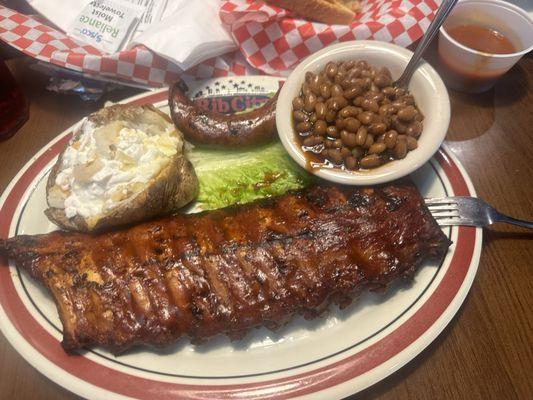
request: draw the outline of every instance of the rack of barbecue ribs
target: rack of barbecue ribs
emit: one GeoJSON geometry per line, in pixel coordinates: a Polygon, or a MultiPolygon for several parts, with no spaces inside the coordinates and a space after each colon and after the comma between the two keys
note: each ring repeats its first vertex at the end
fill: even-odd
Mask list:
{"type": "Polygon", "coordinates": [[[410,277],[424,260],[442,258],[450,243],[426,208],[422,197],[412,183],[404,181],[392,185],[364,188],[317,185],[277,197],[195,214],[178,214],[94,236],[60,231],[34,236],[23,235],[0,241],[0,252],[48,288],[55,301],[63,327],[63,346],[68,352],[97,344],[117,353],[136,345],[164,346],[186,335],[196,344],[222,332],[237,340],[252,328],[264,325],[274,330],[298,313],[310,318],[320,315],[333,302],[344,308],[363,291],[384,288],[395,279],[410,277]]]}

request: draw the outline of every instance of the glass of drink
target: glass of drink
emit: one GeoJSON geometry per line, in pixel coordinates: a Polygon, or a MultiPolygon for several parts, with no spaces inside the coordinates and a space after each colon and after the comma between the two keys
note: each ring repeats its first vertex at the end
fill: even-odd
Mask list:
{"type": "Polygon", "coordinates": [[[24,95],[5,63],[4,60],[0,59],[0,141],[7,139],[15,134],[18,130],[27,120],[29,116],[29,107],[24,95]]]}
{"type": "Polygon", "coordinates": [[[484,92],[492,87],[498,79],[504,74],[525,54],[533,49],[533,22],[526,11],[512,4],[498,0],[464,0],[457,4],[440,30],[438,48],[439,62],[443,69],[443,77],[449,87],[465,92],[474,93],[484,92]]]}

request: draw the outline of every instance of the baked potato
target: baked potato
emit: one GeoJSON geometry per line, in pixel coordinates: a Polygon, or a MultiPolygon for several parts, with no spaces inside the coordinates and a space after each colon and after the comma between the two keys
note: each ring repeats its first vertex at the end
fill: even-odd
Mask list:
{"type": "Polygon", "coordinates": [[[46,189],[48,208],[44,213],[53,222],[63,229],[85,232],[92,232],[132,223],[177,210],[192,201],[198,193],[198,181],[192,165],[186,156],[185,145],[182,134],[176,129],[168,116],[151,105],[134,106],[130,105],[112,105],[92,114],[84,120],[65,149],[61,153],[49,176],[46,189]]]}

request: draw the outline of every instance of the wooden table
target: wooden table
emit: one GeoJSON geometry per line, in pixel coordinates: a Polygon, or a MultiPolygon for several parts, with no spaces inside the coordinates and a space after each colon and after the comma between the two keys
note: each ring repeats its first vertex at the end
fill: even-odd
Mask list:
{"type": "MultiPolygon", "coordinates": [[[[478,273],[470,293],[460,311],[440,336],[412,362],[388,378],[352,399],[531,399],[533,395],[533,232],[507,226],[499,225],[485,230],[483,250],[478,273]]],[[[533,57],[523,58],[490,92],[479,95],[467,95],[451,92],[452,118],[447,143],[463,164],[473,181],[478,194],[500,210],[520,218],[533,219],[533,57]]],[[[0,143],[0,192],[4,189],[29,158],[56,135],[89,113],[101,107],[102,103],[86,103],[76,97],[59,95],[45,90],[46,79],[29,71],[24,59],[10,64],[31,103],[30,120],[11,140],[0,143]]],[[[56,385],[31,367],[0,335],[0,399],[71,399],[75,396],[56,385]]],[[[117,100],[136,93],[132,88],[113,93],[103,100],[117,100]]]]}

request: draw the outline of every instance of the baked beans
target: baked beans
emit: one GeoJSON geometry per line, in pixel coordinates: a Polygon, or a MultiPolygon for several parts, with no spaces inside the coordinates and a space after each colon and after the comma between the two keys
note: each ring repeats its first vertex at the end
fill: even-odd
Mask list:
{"type": "Polygon", "coordinates": [[[293,121],[301,147],[305,152],[321,162],[345,169],[352,170],[374,168],[393,160],[405,158],[407,153],[417,148],[419,137],[423,129],[423,115],[416,106],[413,96],[406,89],[393,87],[391,72],[386,68],[377,68],[364,61],[350,60],[336,63],[330,61],[320,73],[307,72],[299,95],[293,99],[293,121]]]}

